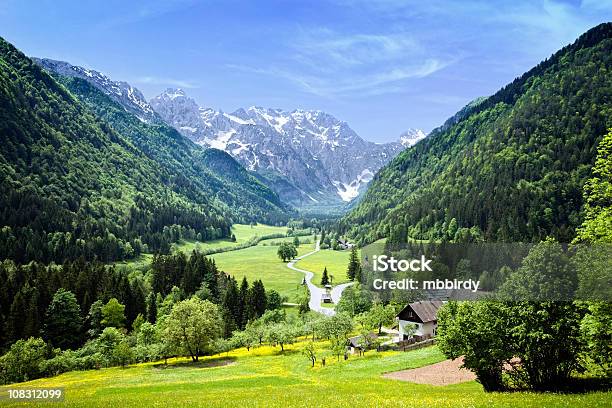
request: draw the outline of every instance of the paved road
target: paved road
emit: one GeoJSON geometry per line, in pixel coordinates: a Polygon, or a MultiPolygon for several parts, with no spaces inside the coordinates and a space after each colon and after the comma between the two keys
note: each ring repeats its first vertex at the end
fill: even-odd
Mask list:
{"type": "MultiPolygon", "coordinates": [[[[301,256],[291,261],[286,266],[291,269],[305,274],[305,278],[310,294],[309,306],[311,310],[330,316],[335,315],[335,311],[330,308],[322,307],[321,302],[322,294],[326,291],[312,283],[312,279],[314,275],[311,271],[301,269],[294,266],[296,262],[317,252],[321,249],[317,240],[315,250],[301,256]]],[[[333,303],[335,304],[340,300],[342,292],[345,288],[353,284],[355,282],[350,282],[348,283],[341,284],[332,288],[331,295],[333,303]]]]}

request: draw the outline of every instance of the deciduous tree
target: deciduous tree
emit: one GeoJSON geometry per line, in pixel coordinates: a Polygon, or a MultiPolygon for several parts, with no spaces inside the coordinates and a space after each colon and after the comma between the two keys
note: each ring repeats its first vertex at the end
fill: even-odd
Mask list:
{"type": "Polygon", "coordinates": [[[191,357],[194,362],[198,360],[200,356],[213,350],[214,341],[221,335],[222,321],[220,311],[216,305],[208,301],[203,301],[196,296],[187,300],[181,301],[175,305],[167,319],[165,334],[177,348],[185,350],[191,357]]]}

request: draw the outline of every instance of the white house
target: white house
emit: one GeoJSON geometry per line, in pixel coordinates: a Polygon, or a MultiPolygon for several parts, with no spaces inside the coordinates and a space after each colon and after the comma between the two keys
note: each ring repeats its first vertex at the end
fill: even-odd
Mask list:
{"type": "Polygon", "coordinates": [[[342,238],[338,238],[337,241],[338,244],[341,249],[350,249],[355,245],[347,240],[341,237],[342,238]]]}
{"type": "Polygon", "coordinates": [[[398,322],[399,336],[399,340],[406,340],[410,337],[406,334],[411,332],[411,330],[407,330],[405,326],[412,325],[416,325],[416,330],[413,335],[419,340],[422,340],[436,336],[437,322],[437,310],[443,305],[443,301],[435,300],[433,301],[421,301],[412,303],[408,305],[397,314],[396,319],[398,322]]]}

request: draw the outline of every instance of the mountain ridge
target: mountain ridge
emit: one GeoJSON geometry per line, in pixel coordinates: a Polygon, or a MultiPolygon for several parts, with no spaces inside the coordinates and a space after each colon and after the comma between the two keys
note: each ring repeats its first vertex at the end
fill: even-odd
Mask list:
{"type": "Polygon", "coordinates": [[[543,239],[550,235],[563,242],[572,241],[581,216],[582,189],[594,160],[597,144],[612,124],[612,80],[609,72],[612,66],[612,22],[595,27],[489,97],[478,99],[464,108],[412,149],[405,150],[378,173],[360,203],[339,222],[339,229],[365,244],[386,236],[404,242],[407,236],[422,239],[482,239],[506,241],[543,239]]]}
{"type": "MultiPolygon", "coordinates": [[[[168,126],[145,123],[88,81],[76,76],[62,82],[0,37],[0,75],[3,85],[0,89],[0,132],[4,140],[0,147],[0,226],[0,252],[19,262],[38,261],[59,263],[80,257],[110,262],[135,256],[142,252],[168,252],[171,243],[183,238],[207,240],[230,236],[230,224],[239,220],[264,220],[263,215],[289,219],[274,193],[250,175],[246,186],[241,190],[239,181],[233,184],[207,170],[200,176],[186,177],[183,171],[200,169],[198,158],[183,160],[188,156],[203,150],[168,126]]],[[[229,155],[219,152],[228,160],[241,168],[229,155]]],[[[203,152],[202,162],[208,159],[203,152]]]]}
{"type": "Polygon", "coordinates": [[[287,200],[316,203],[320,201],[330,201],[349,202],[362,192],[376,171],[405,147],[409,147],[426,136],[422,131],[413,130],[402,138],[402,142],[379,144],[363,140],[346,123],[323,111],[296,109],[291,111],[253,106],[228,113],[210,108],[201,107],[181,89],[169,88],[161,94],[151,99],[149,103],[164,120],[196,143],[225,150],[249,169],[257,172],[264,177],[271,172],[276,174],[276,180],[283,180],[284,187],[292,186],[295,190],[286,194],[281,193],[287,200]]]}

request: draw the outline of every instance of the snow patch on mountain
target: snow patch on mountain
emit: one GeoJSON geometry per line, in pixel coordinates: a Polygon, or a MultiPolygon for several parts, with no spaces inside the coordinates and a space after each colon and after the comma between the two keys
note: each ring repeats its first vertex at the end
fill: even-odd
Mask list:
{"type": "Polygon", "coordinates": [[[405,147],[411,147],[427,136],[422,130],[410,128],[404,132],[400,136],[400,143],[405,147]]]}
{"type": "Polygon", "coordinates": [[[254,106],[238,109],[231,113],[199,106],[181,90],[170,89],[150,100],[150,104],[164,120],[196,143],[227,151],[247,168],[265,176],[272,172],[284,178],[297,189],[302,200],[318,202],[322,200],[346,202],[356,198],[372,178],[375,172],[387,163],[406,146],[411,146],[419,138],[424,137],[423,132],[415,130],[411,134],[406,133],[402,142],[377,144],[363,140],[346,123],[323,111],[298,109],[291,111],[254,106]]]}
{"type": "Polygon", "coordinates": [[[134,114],[142,121],[147,123],[152,122],[160,122],[161,120],[156,114],[154,110],[146,100],[141,92],[126,82],[122,81],[114,81],[104,74],[94,70],[72,65],[66,62],[43,58],[32,58],[33,61],[48,71],[57,73],[61,75],[85,79],[121,105],[129,112],[134,114]]]}

